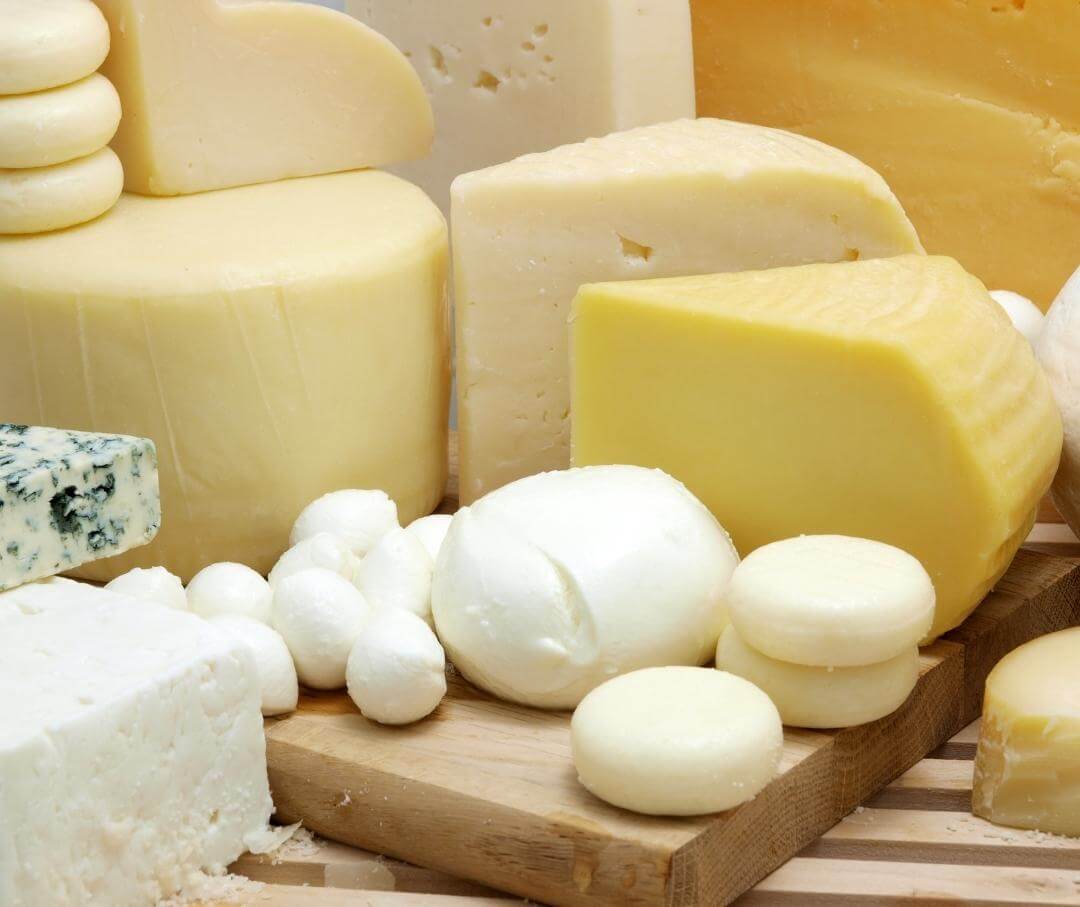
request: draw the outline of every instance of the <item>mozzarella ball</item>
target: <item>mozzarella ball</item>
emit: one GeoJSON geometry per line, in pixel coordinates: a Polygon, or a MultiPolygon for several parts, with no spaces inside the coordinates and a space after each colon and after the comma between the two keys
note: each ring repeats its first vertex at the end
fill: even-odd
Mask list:
{"type": "Polygon", "coordinates": [[[776,776],[783,748],[783,732],[779,713],[766,694],[744,679],[711,668],[659,667],[633,672],[606,682],[587,695],[576,710],[571,723],[573,761],[582,784],[596,796],[616,806],[646,814],[682,816],[711,813],[729,809],[753,798],[776,776]]]}
{"type": "Polygon", "coordinates": [[[335,535],[345,542],[353,553],[362,558],[382,536],[399,525],[396,504],[384,492],[375,490],[341,490],[327,494],[308,505],[297,518],[290,536],[290,546],[295,546],[301,542],[323,532],[335,535]]]}
{"type": "Polygon", "coordinates": [[[438,705],[446,693],[445,656],[442,648],[428,624],[411,612],[400,610],[388,610],[377,613],[359,636],[348,659],[346,674],[348,693],[365,717],[384,724],[408,724],[429,715],[438,705]]]}
{"type": "Polygon", "coordinates": [[[313,567],[327,569],[351,581],[354,579],[360,562],[343,539],[329,533],[319,533],[300,542],[286,551],[279,559],[268,577],[269,584],[273,587],[289,576],[313,567]]]}
{"type": "Polygon", "coordinates": [[[631,466],[598,466],[541,474],[506,485],[460,511],[454,518],[436,565],[432,599],[434,623],[451,661],[471,682],[503,698],[540,708],[573,708],[588,691],[612,676],[652,665],[699,665],[710,659],[726,620],[722,597],[739,558],[728,536],[708,510],[682,484],[660,471],[631,466]]]}
{"type": "Polygon", "coordinates": [[[222,614],[237,614],[267,623],[270,619],[272,599],[272,591],[266,580],[259,574],[247,566],[235,563],[225,562],[208,566],[194,576],[187,587],[187,600],[192,611],[206,619],[222,614]]]}
{"type": "Polygon", "coordinates": [[[1005,290],[990,291],[990,295],[1007,314],[1015,327],[1029,342],[1032,346],[1036,344],[1043,328],[1044,322],[1044,313],[1030,299],[1014,292],[1005,290]]]}
{"type": "Polygon", "coordinates": [[[356,584],[372,606],[382,609],[395,609],[408,611],[426,620],[430,620],[430,609],[433,563],[427,551],[419,540],[405,529],[397,528],[386,534],[360,563],[356,576],[356,584]]]}
{"type": "Polygon", "coordinates": [[[212,623],[248,645],[254,656],[260,685],[262,715],[267,716],[279,715],[296,710],[298,699],[298,679],[294,663],[283,637],[275,630],[263,623],[248,617],[232,614],[223,614],[212,618],[212,623]]]}
{"type": "Polygon", "coordinates": [[[273,626],[283,637],[293,658],[300,682],[315,689],[339,689],[345,686],[346,663],[356,640],[372,616],[373,609],[354,585],[337,574],[321,568],[309,568],[286,578],[277,585],[273,594],[273,626]]]}
{"type": "Polygon", "coordinates": [[[423,545],[427,551],[433,563],[437,560],[439,551],[449,529],[453,516],[446,514],[433,514],[416,520],[406,527],[407,531],[413,534],[423,545]]]}
{"type": "Polygon", "coordinates": [[[143,600],[153,601],[175,610],[188,610],[188,600],[181,580],[163,567],[135,568],[115,578],[106,585],[105,589],[143,600]]]}

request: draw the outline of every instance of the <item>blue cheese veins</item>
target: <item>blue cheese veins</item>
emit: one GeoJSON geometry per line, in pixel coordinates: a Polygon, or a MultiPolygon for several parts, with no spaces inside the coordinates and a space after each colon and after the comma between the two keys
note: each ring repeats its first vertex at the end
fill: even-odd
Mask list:
{"type": "Polygon", "coordinates": [[[153,442],[148,439],[0,423],[0,591],[8,589],[146,544],[157,534],[161,518],[156,451],[153,442]]]}

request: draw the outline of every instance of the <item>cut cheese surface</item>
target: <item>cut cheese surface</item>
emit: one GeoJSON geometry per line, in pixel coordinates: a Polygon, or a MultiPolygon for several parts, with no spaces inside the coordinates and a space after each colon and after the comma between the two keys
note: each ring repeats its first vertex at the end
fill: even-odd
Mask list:
{"type": "Polygon", "coordinates": [[[377,166],[427,155],[431,145],[433,127],[431,109],[415,71],[387,39],[342,13],[301,3],[261,2],[230,3],[219,0],[191,0],[163,3],[158,0],[96,0],[110,23],[113,45],[103,71],[118,88],[125,113],[113,145],[125,165],[127,190],[152,195],[176,195],[287,178],[377,166]]]}
{"type": "Polygon", "coordinates": [[[93,73],[106,57],[110,44],[109,27],[91,0],[0,0],[0,95],[35,92],[75,82],[93,73]]]}
{"type": "Polygon", "coordinates": [[[974,813],[998,824],[1080,837],[1080,628],[1073,628],[1035,639],[1004,657],[988,676],[976,762],[972,808],[974,813]]]}
{"type": "Polygon", "coordinates": [[[569,459],[570,398],[567,377],[567,319],[572,298],[582,283],[598,280],[636,279],[883,256],[922,251],[918,238],[882,178],[852,158],[811,140],[778,131],[714,120],[696,120],[645,127],[525,157],[458,178],[452,193],[456,291],[457,365],[462,498],[464,502],[527,474],[565,467],[569,459]]]}
{"type": "Polygon", "coordinates": [[[1027,295],[1045,309],[1077,263],[1080,228],[1080,82],[1077,58],[1080,5],[1070,0],[1006,0],[871,2],[867,0],[772,0],[756,3],[692,0],[699,114],[754,122],[799,132],[843,148],[883,174],[900,198],[929,252],[953,256],[990,287],[1004,287],[1027,295]]]}
{"type": "Polygon", "coordinates": [[[949,258],[904,256],[892,259],[678,279],[584,286],[576,302],[573,331],[574,463],[629,463],[662,468],[682,481],[713,510],[744,556],[763,545],[802,534],[848,535],[885,542],[911,554],[927,568],[938,600],[931,637],[958,625],[1003,573],[1034,521],[1036,508],[1054,476],[1062,448],[1062,425],[1045,377],[1026,342],[982,286],[949,258]]]}
{"type": "Polygon", "coordinates": [[[43,236],[0,239],[0,412],[17,421],[129,432],[157,442],[164,516],[162,531],[152,545],[89,569],[83,575],[106,580],[134,566],[163,565],[186,580],[209,563],[234,560],[266,573],[287,546],[290,527],[304,506],[325,492],[349,487],[386,489],[406,522],[434,509],[445,486],[449,373],[445,295],[446,235],[442,215],[420,190],[386,173],[360,171],[171,199],[124,195],[110,215],[86,226],[43,236]]]}
{"type": "Polygon", "coordinates": [[[436,136],[432,156],[395,169],[399,174],[421,186],[448,214],[450,182],[458,175],[512,159],[520,155],[637,126],[695,116],[689,5],[687,0],[546,0],[541,4],[505,0],[346,0],[345,10],[390,39],[405,53],[419,73],[435,110],[436,136]]]}

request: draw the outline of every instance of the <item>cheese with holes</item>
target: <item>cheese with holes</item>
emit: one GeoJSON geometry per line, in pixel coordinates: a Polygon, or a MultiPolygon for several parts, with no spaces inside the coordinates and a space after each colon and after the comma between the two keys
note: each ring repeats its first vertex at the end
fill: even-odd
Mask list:
{"type": "Polygon", "coordinates": [[[111,907],[141,907],[172,895],[198,870],[220,872],[246,850],[265,847],[271,810],[257,671],[248,646],[193,615],[67,580],[51,580],[0,594],[0,695],[4,703],[4,719],[0,724],[0,902],[9,907],[60,907],[72,904],[107,904],[111,907]]]}
{"type": "Polygon", "coordinates": [[[505,483],[540,471],[565,467],[569,461],[570,398],[567,377],[567,320],[571,300],[581,284],[599,280],[632,279],[760,268],[922,251],[917,236],[883,179],[853,158],[816,142],[773,130],[713,120],[665,123],[529,156],[461,177],[454,183],[452,217],[456,287],[457,365],[462,499],[466,503],[505,483]]]}
{"type": "Polygon", "coordinates": [[[501,0],[346,0],[345,10],[392,40],[414,64],[431,100],[436,118],[436,140],[431,157],[401,166],[396,172],[420,185],[448,213],[450,183],[456,176],[525,154],[637,126],[695,116],[689,5],[685,0],[546,0],[541,4],[501,0]]]}
{"type": "Polygon", "coordinates": [[[975,814],[997,824],[1080,837],[1080,628],[1072,628],[1032,640],[1004,657],[987,678],[979,742],[976,757],[972,809],[975,814]]]}
{"type": "Polygon", "coordinates": [[[156,453],[153,443],[147,439],[0,423],[0,591],[102,559],[148,543],[157,533],[161,520],[156,453]]]}
{"type": "Polygon", "coordinates": [[[201,568],[218,561],[238,561],[266,574],[287,546],[291,525],[308,502],[339,488],[385,488],[405,523],[432,511],[442,496],[446,480],[449,370],[445,224],[437,208],[415,186],[378,171],[357,171],[169,199],[124,195],[108,217],[61,233],[0,239],[0,411],[12,420],[127,432],[156,441],[165,521],[155,543],[119,558],[85,568],[79,575],[104,581],[135,566],[164,565],[187,581],[201,568]]]}
{"type": "Polygon", "coordinates": [[[699,115],[724,117],[797,131],[844,149],[883,174],[902,201],[929,252],[953,256],[990,287],[1006,287],[1030,297],[1045,309],[1077,263],[1080,228],[1080,66],[1077,49],[1080,3],[997,0],[871,2],[867,0],[768,0],[764,2],[692,0],[699,115]]]}
{"type": "Polygon", "coordinates": [[[684,482],[717,515],[744,556],[765,544],[803,534],[837,534],[877,540],[904,550],[922,562],[934,585],[937,602],[930,638],[959,625],[1002,575],[1034,522],[1036,510],[1056,471],[1062,447],[1062,424],[1047,381],[1028,344],[979,282],[949,258],[903,255],[893,259],[787,268],[761,272],[584,286],[576,302],[573,325],[574,460],[579,465],[617,462],[662,468],[684,482]]]}
{"type": "Polygon", "coordinates": [[[125,167],[127,190],[151,195],[174,195],[295,177],[377,166],[423,156],[430,151],[433,129],[431,108],[415,71],[390,41],[343,13],[302,3],[258,2],[230,3],[223,0],[96,0],[112,28],[112,48],[103,70],[119,91],[125,114],[113,144],[125,167]]]}

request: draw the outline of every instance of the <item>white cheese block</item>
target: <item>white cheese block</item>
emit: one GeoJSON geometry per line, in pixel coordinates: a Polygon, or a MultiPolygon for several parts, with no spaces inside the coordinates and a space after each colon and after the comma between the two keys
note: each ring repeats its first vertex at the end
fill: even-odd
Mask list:
{"type": "Polygon", "coordinates": [[[527,156],[457,178],[452,189],[461,496],[464,504],[509,481],[570,463],[570,417],[568,319],[572,300],[582,283],[761,269],[814,262],[883,257],[923,251],[914,230],[883,178],[854,158],[820,143],[777,130],[703,118],[656,125],[527,156]]]}
{"type": "Polygon", "coordinates": [[[156,453],[152,441],[142,438],[87,433],[0,423],[0,591],[52,575],[147,544],[157,533],[161,520],[156,453]]]}
{"type": "Polygon", "coordinates": [[[436,120],[435,148],[429,158],[397,167],[396,172],[420,185],[448,213],[450,184],[454,177],[531,152],[642,125],[694,116],[695,106],[689,3],[685,0],[546,0],[542,3],[503,0],[346,0],[345,10],[392,40],[413,63],[431,100],[436,120]]]}
{"type": "Polygon", "coordinates": [[[263,841],[272,807],[268,786],[258,680],[252,655],[245,645],[193,615],[66,580],[51,580],[0,594],[0,696],[5,708],[0,728],[0,902],[7,907],[64,907],[75,904],[143,907],[173,894],[198,870],[220,872],[246,850],[263,841]]]}
{"type": "Polygon", "coordinates": [[[107,22],[90,0],[0,0],[0,95],[36,92],[77,81],[93,73],[105,59],[110,45],[110,34],[107,22]]]}

